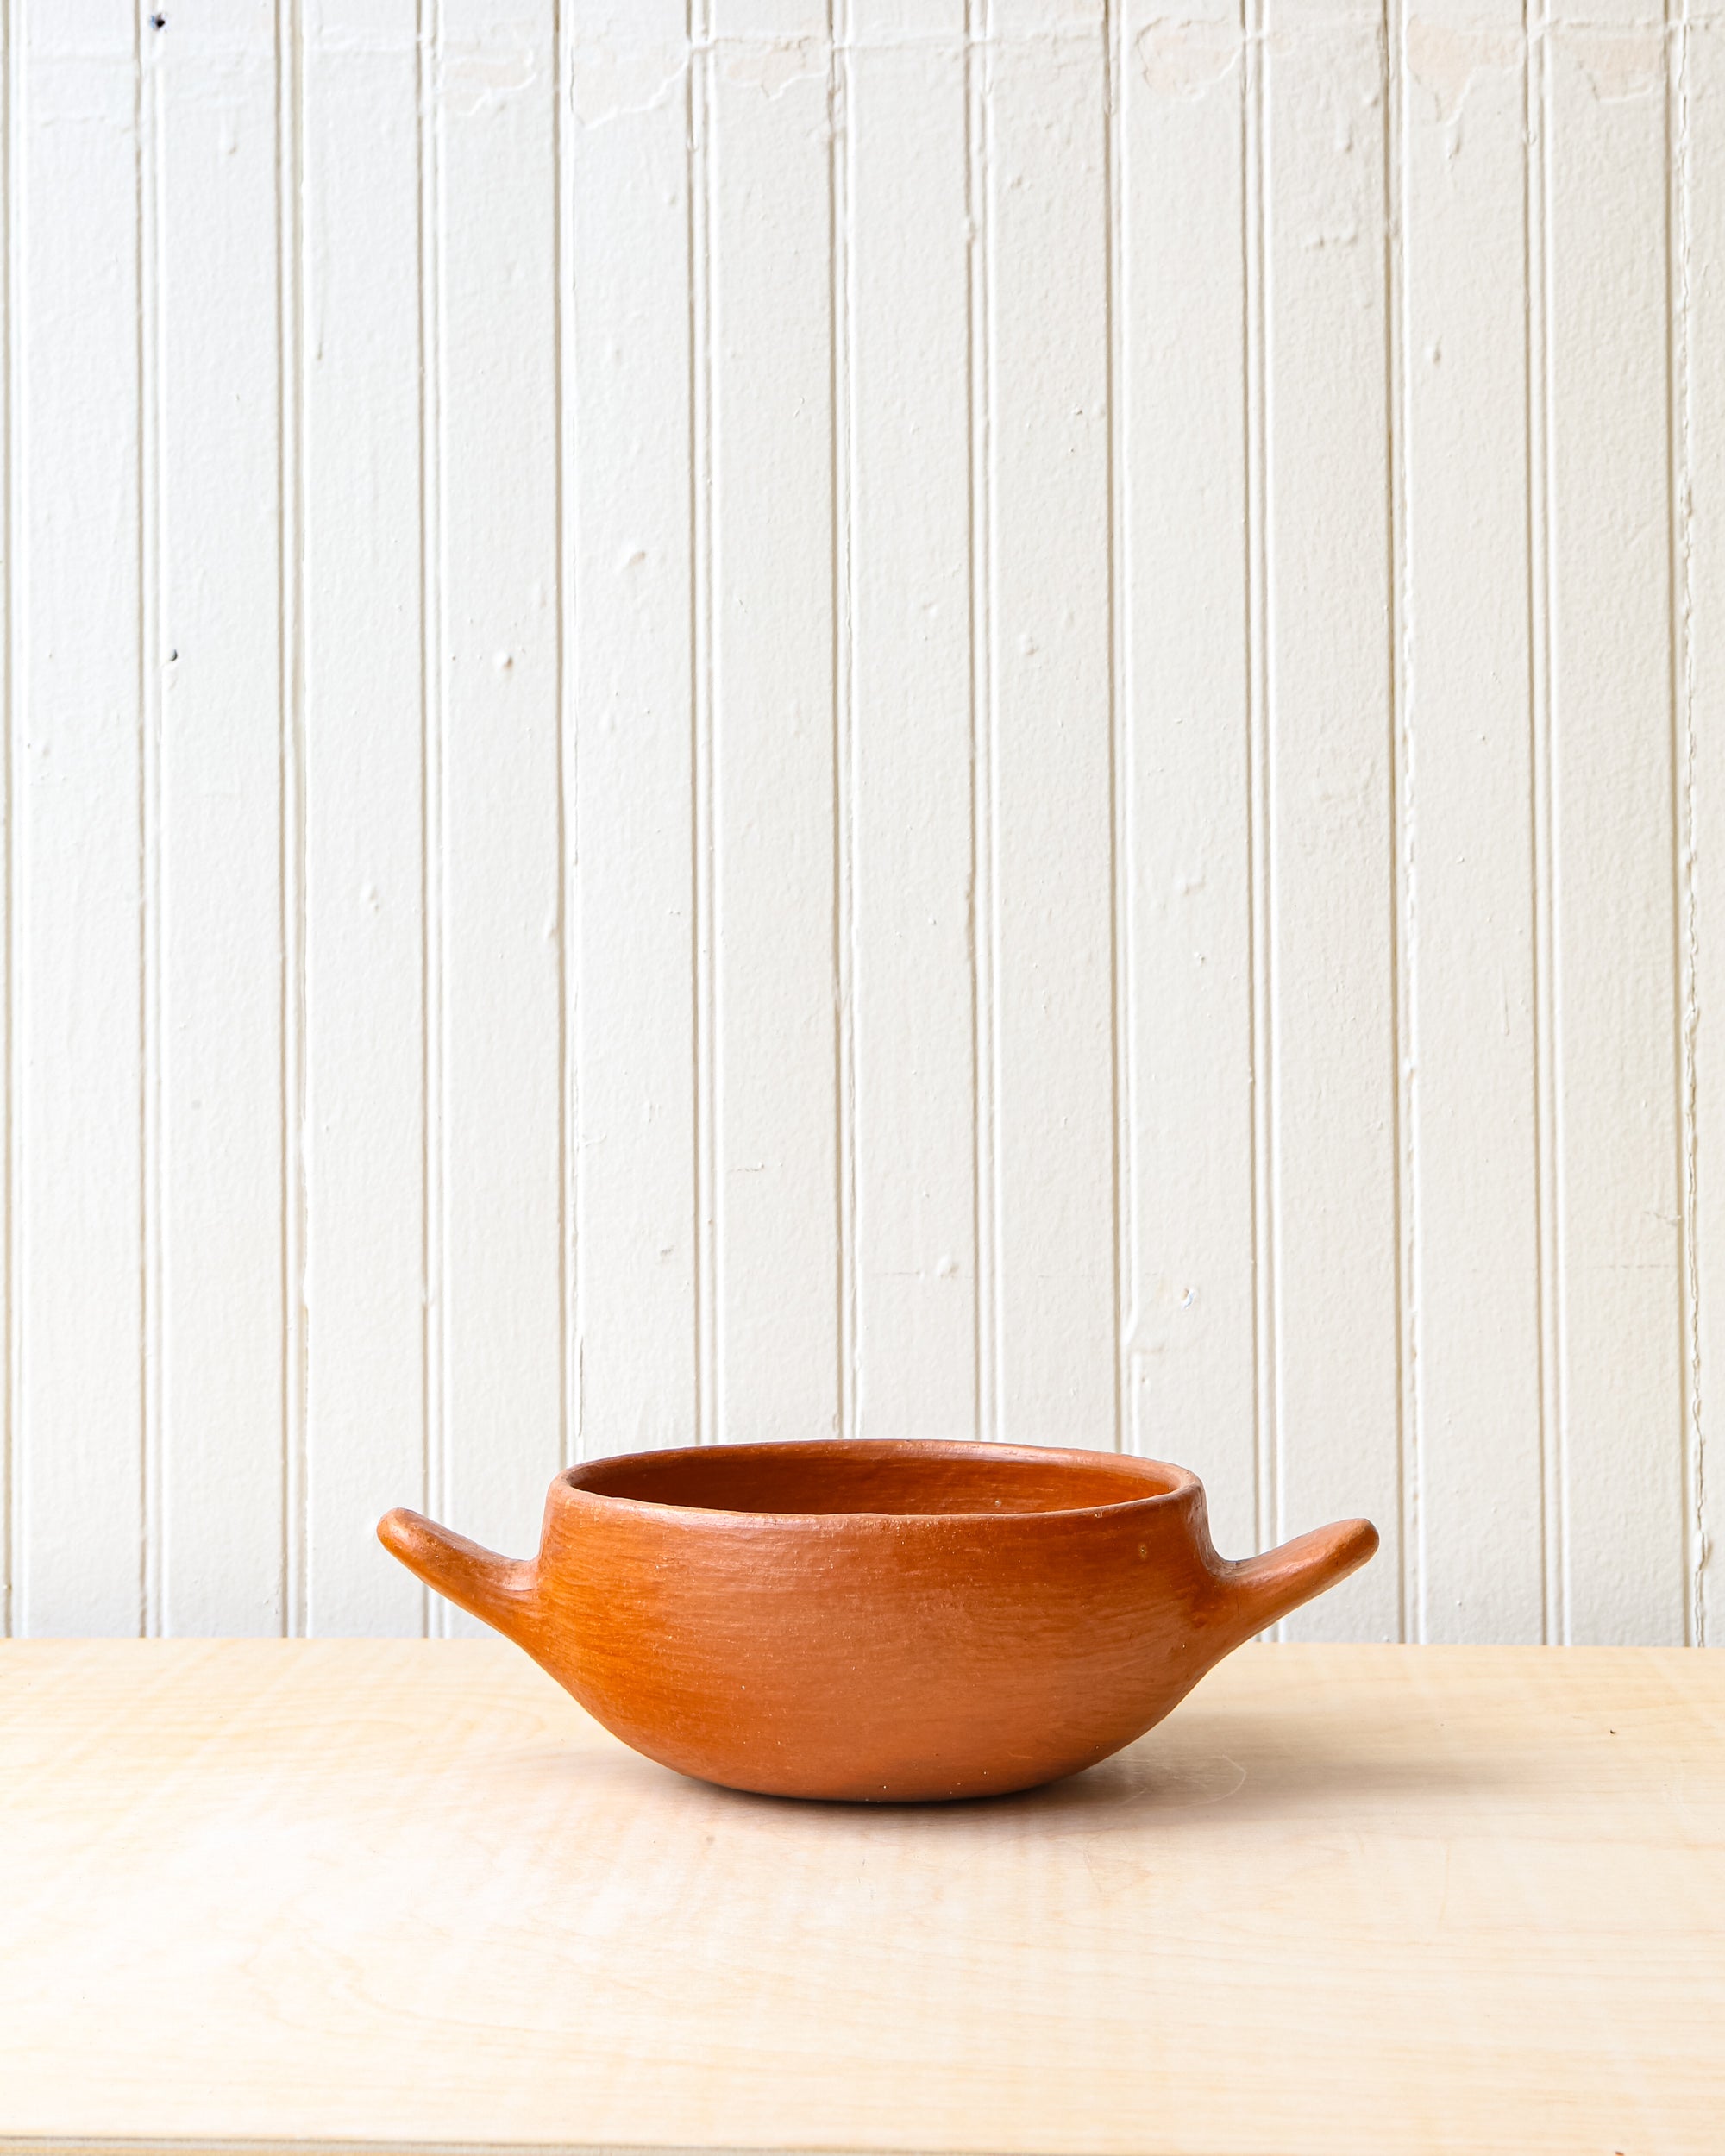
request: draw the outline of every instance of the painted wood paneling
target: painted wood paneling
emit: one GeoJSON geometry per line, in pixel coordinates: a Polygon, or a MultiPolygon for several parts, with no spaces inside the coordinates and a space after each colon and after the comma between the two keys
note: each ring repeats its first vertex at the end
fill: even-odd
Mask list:
{"type": "Polygon", "coordinates": [[[1551,998],[1555,1014],[1553,1163],[1557,1233],[1558,1470],[1562,1637],[1590,1643],[1680,1642],[1684,1626],[1682,1338],[1672,737],[1665,38],[1662,21],[1629,0],[1603,15],[1556,13],[1542,55],[1547,248],[1546,392],[1551,998]]]}
{"type": "Polygon", "coordinates": [[[156,53],[159,478],[160,689],[154,807],[159,882],[159,962],[151,1000],[159,1085],[161,1550],[160,1625],[166,1633],[272,1634],[285,1628],[288,1446],[285,1219],[292,1174],[284,1093],[292,1069],[283,914],[298,885],[287,851],[285,790],[298,705],[291,661],[295,630],[284,542],[292,544],[292,495],[283,488],[285,377],[295,325],[282,305],[276,232],[279,173],[293,169],[294,143],[283,140],[273,9],[263,0],[196,0],[173,9],[171,40],[146,22],[156,53]]]}
{"type": "Polygon", "coordinates": [[[844,109],[844,574],[849,665],[839,686],[847,756],[849,900],[840,961],[850,968],[852,1163],[854,1428],[862,1436],[974,1433],[977,1424],[974,974],[971,904],[974,815],[972,638],[969,85],[962,0],[947,0],[919,16],[925,39],[893,40],[895,11],[857,5],[858,48],[846,56],[844,109]]]}
{"type": "Polygon", "coordinates": [[[1115,206],[1120,273],[1115,296],[1118,586],[1123,626],[1123,861],[1120,890],[1126,1050],[1121,1139],[1126,1158],[1126,1437],[1132,1451],[1190,1463],[1204,1478],[1215,1540],[1228,1551],[1254,1547],[1258,1526],[1258,1360],[1255,1313],[1254,870],[1252,564],[1247,461],[1250,298],[1258,280],[1247,253],[1247,125],[1256,75],[1239,0],[1176,21],[1149,1],[1126,14],[1119,62],[1115,206]]]}
{"type": "Polygon", "coordinates": [[[1683,1113],[1686,1313],[1684,1460],[1689,1639],[1725,1640],[1725,1461],[1707,1459],[1712,1355],[1725,1343],[1725,1272],[1718,1254],[1725,1245],[1725,1093],[1714,1035],[1701,1025],[1725,998],[1725,938],[1707,930],[1725,837],[1711,805],[1725,799],[1725,734],[1706,717],[1725,699],[1725,19],[1712,14],[1683,30],[1673,99],[1673,295],[1678,364],[1674,371],[1678,486],[1676,502],[1677,719],[1680,811],[1679,951],[1684,991],[1680,1100],[1683,1113]]]}
{"type": "Polygon", "coordinates": [[[705,91],[710,446],[709,818],[712,960],[710,993],[715,1436],[732,1439],[827,1436],[839,1432],[843,1401],[837,950],[843,824],[837,796],[837,568],[832,70],[822,38],[826,0],[718,0],[705,91]]]}
{"type": "Polygon", "coordinates": [[[1387,178],[1390,159],[1382,24],[1369,0],[1336,8],[1272,0],[1259,89],[1264,434],[1264,707],[1266,1034],[1258,1045],[1258,1075],[1268,1095],[1268,1209],[1260,1259],[1270,1269],[1267,1532],[1278,1541],[1308,1520],[1358,1510],[1375,1518],[1385,1539],[1381,1559],[1288,1624],[1296,1638],[1397,1638],[1402,1620],[1397,969],[1400,940],[1396,853],[1387,178]]]}
{"type": "Polygon", "coordinates": [[[987,53],[986,185],[988,587],[988,818],[990,917],[982,926],[992,1014],[988,1174],[992,1186],[994,1428],[1008,1440],[1113,1447],[1119,1433],[1113,815],[1114,772],[1109,529],[1109,214],[1107,44],[1101,3],[1049,8],[1024,0],[999,8],[1000,36],[987,53]]]}
{"type": "Polygon", "coordinates": [[[573,1257],[579,1351],[576,1434],[582,1454],[693,1442],[700,1432],[698,1156],[693,562],[691,75],[683,49],[683,0],[651,7],[582,5],[571,15],[569,289],[575,467],[573,632],[568,649],[574,719],[571,844],[575,1229],[573,1257]]]}
{"type": "Polygon", "coordinates": [[[1716,1641],[1724,1470],[1708,1463],[1725,1236],[1712,1023],[1725,989],[1720,749],[1725,84],[1718,18],[1615,0],[1526,14],[1505,0],[185,0],[163,10],[10,0],[3,28],[5,858],[5,1615],[13,1633],[466,1630],[387,1563],[371,1525],[395,1501],[521,1549],[561,1461],[642,1445],[860,1431],[1115,1444],[1197,1466],[1231,1554],[1359,1510],[1384,1530],[1378,1562],[1289,1627],[1305,1637],[1716,1641]]]}
{"type": "Polygon", "coordinates": [[[1423,1639],[1539,1641],[1544,1628],[1540,1118],[1530,561],[1527,74],[1520,0],[1492,10],[1425,6],[1402,27],[1401,204],[1405,233],[1397,373],[1403,422],[1397,481],[1403,532],[1398,587],[1404,1039],[1403,1247],[1408,1255],[1409,1623],[1423,1639]]]}
{"type": "MultiPolygon", "coordinates": [[[[438,914],[431,1011],[437,1116],[430,1173],[436,1233],[434,1384],[441,1393],[432,1498],[494,1546],[529,1543],[536,1533],[546,1485],[564,1459],[562,1357],[562,898],[557,242],[559,114],[554,16],[549,0],[501,17],[480,0],[439,0],[423,95],[422,190],[432,224],[428,385],[435,470],[428,547],[437,589],[431,630],[436,736],[427,816],[438,914]]],[[[439,1605],[436,1613],[452,1633],[474,1630],[476,1621],[439,1605]]]]}
{"type": "Polygon", "coordinates": [[[426,683],[423,595],[419,105],[422,79],[414,0],[318,0],[307,10],[303,69],[303,411],[304,900],[305,1462],[305,1627],[317,1633],[418,1633],[424,1621],[423,1592],[371,1563],[372,1516],[423,1487],[426,1451],[424,736],[426,683]],[[368,175],[368,212],[362,223],[346,206],[351,173],[361,162],[368,175]]]}
{"type": "Polygon", "coordinates": [[[142,793],[166,658],[159,614],[157,262],[154,218],[158,71],[147,32],[98,0],[8,15],[9,502],[10,1105],[10,1624],[16,1633],[127,1633],[160,1624],[157,1358],[150,1326],[159,1274],[146,1262],[155,1147],[142,1021],[158,921],[142,793]]]}

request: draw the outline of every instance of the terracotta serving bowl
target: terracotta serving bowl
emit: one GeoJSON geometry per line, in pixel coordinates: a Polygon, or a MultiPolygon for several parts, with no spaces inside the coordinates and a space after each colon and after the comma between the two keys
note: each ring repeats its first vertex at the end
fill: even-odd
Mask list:
{"type": "Polygon", "coordinates": [[[1100,1762],[1159,1721],[1220,1657],[1368,1560],[1379,1538],[1364,1520],[1324,1527],[1256,1559],[1229,1563],[1213,1550],[1201,1482],[1184,1469],[1113,1453],[960,1442],[825,1440],[693,1448],[602,1458],[561,1474],[550,1487],[537,1557],[508,1561],[405,1508],[380,1521],[380,1539],[420,1578],[523,1647],[614,1734],[648,1757],[692,1777],[750,1791],[830,1800],[935,1800],[1019,1791],[1100,1762]]]}

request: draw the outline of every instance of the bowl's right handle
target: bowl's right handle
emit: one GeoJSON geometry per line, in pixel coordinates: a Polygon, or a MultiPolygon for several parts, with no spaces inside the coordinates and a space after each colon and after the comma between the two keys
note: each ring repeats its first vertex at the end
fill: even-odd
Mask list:
{"type": "Polygon", "coordinates": [[[1379,1532],[1369,1520],[1355,1519],[1314,1530],[1257,1557],[1224,1564],[1221,1573],[1239,1595],[1246,1636],[1262,1631],[1364,1564],[1379,1547],[1379,1532]]]}

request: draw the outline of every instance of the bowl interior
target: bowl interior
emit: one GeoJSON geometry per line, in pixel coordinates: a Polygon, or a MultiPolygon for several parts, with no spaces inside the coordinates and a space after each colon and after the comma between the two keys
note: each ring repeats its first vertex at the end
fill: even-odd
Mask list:
{"type": "Polygon", "coordinates": [[[585,1463],[566,1477],[573,1486],[598,1495],[695,1509],[771,1514],[883,1514],[900,1516],[1041,1513],[1088,1509],[1164,1495],[1178,1486],[1178,1479],[1154,1463],[1071,1452],[983,1445],[828,1441],[808,1444],[733,1445],[627,1456],[585,1463]]]}

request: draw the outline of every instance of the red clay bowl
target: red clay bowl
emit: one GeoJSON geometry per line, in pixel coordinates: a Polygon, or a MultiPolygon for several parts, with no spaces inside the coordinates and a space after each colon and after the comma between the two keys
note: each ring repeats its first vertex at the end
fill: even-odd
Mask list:
{"type": "Polygon", "coordinates": [[[1367,1561],[1379,1538],[1364,1520],[1332,1525],[1244,1563],[1219,1559],[1209,1539],[1202,1486],[1189,1471],[1154,1461],[1095,1451],[959,1442],[826,1440],[691,1448],[597,1459],[559,1476],[549,1489],[538,1557],[507,1561],[404,1508],[380,1521],[380,1538],[417,1576],[523,1647],[607,1728],[642,1753],[682,1773],[742,1789],[800,1797],[880,1801],[950,1799],[1021,1790],[1095,1764],[1151,1727],[1229,1651],[1367,1561]]]}

